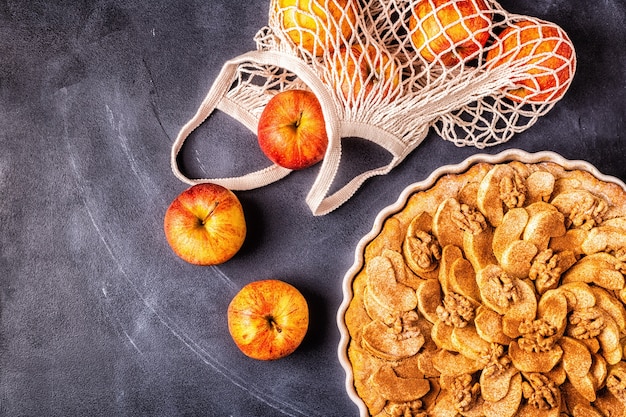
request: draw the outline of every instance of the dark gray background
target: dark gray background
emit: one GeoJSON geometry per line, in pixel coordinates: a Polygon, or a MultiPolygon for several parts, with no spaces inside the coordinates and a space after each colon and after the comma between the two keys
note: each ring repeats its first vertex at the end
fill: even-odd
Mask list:
{"type": "MultiPolygon", "coordinates": [[[[396,200],[402,189],[444,164],[457,163],[478,150],[458,147],[432,135],[389,175],[369,180],[349,203],[325,217],[313,217],[303,201],[318,168],[295,173],[275,184],[254,191],[238,192],[248,218],[249,234],[240,254],[219,268],[190,266],[173,255],[164,238],[161,221],[168,204],[186,186],[173,177],[169,165],[170,147],[180,127],[192,116],[225,60],[254,48],[253,36],[266,22],[269,0],[139,1],[134,0],[72,1],[3,0],[0,4],[0,410],[1,416],[351,416],[358,412],[344,391],[344,373],[336,356],[339,334],[334,318],[342,299],[341,280],[352,263],[356,242],[371,229],[375,214],[396,200]],[[272,276],[295,284],[310,301],[311,326],[303,345],[292,356],[276,362],[259,362],[244,357],[235,347],[227,331],[225,309],[232,296],[247,282],[272,276]]],[[[501,2],[509,11],[537,16],[558,23],[568,32],[578,51],[578,72],[568,95],[531,129],[486,152],[494,153],[513,146],[530,151],[553,150],[570,159],[586,159],[605,173],[626,180],[624,129],[626,78],[626,7],[621,0],[536,0],[520,2],[509,0],[501,2]]],[[[266,164],[250,133],[226,116],[217,114],[187,142],[182,158],[190,175],[211,176],[242,173],[266,164]]],[[[368,167],[370,162],[386,158],[379,150],[356,141],[349,141],[341,171],[347,175],[368,167]]]]}

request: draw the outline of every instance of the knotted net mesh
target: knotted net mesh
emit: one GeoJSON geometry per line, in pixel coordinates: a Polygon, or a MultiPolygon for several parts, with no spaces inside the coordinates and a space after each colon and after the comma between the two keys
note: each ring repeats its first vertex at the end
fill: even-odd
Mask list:
{"type": "MultiPolygon", "coordinates": [[[[268,25],[260,30],[254,38],[258,49],[227,62],[197,114],[181,131],[173,148],[172,164],[186,136],[216,108],[226,111],[254,131],[266,103],[279,92],[290,89],[308,89],[314,92],[322,105],[329,139],[329,145],[318,176],[306,199],[314,214],[326,214],[346,202],[368,177],[387,173],[400,162],[424,139],[431,128],[441,137],[458,145],[482,148],[507,141],[515,134],[529,128],[561,98],[571,83],[576,64],[574,48],[566,33],[557,25],[537,18],[509,13],[493,0],[270,0],[268,25]],[[331,196],[327,195],[340,163],[341,138],[358,137],[372,141],[389,151],[393,157],[389,164],[358,175],[331,196]]],[[[186,182],[216,181],[237,190],[253,188],[278,180],[289,172],[273,165],[264,170],[235,178],[190,180],[175,168],[174,172],[186,182]]]]}

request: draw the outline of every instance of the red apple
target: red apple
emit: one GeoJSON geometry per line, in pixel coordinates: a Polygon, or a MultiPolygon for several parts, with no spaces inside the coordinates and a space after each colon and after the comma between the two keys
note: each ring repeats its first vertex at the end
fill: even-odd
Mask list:
{"type": "Polygon", "coordinates": [[[484,0],[422,0],[415,7],[409,21],[409,27],[413,46],[427,62],[437,61],[446,66],[452,66],[461,61],[465,61],[476,57],[490,38],[489,30],[492,24],[492,15],[484,0]]]}
{"type": "Polygon", "coordinates": [[[222,263],[228,260],[238,252],[244,241],[246,234],[246,224],[242,207],[239,200],[233,192],[217,184],[206,183],[192,186],[180,194],[169,206],[164,216],[164,229],[167,240],[173,251],[182,259],[193,264],[202,265],[214,265],[222,263]]]}
{"type": "Polygon", "coordinates": [[[306,90],[287,90],[276,94],[266,105],[259,119],[258,128],[258,142],[261,149],[268,158],[276,164],[289,169],[298,170],[312,166],[323,159],[328,144],[328,140],[323,112],[320,104],[314,93],[306,90]]]}
{"type": "Polygon", "coordinates": [[[356,44],[349,47],[344,47],[327,62],[330,67],[330,73],[335,75],[335,88],[340,90],[346,101],[357,100],[360,96],[367,97],[372,91],[376,90],[380,97],[393,97],[397,92],[397,88],[400,82],[400,66],[392,56],[383,49],[370,45],[364,50],[360,45],[356,44]]]}
{"type": "Polygon", "coordinates": [[[305,298],[295,287],[283,281],[274,279],[269,279],[249,283],[241,289],[231,301],[228,307],[227,314],[229,332],[238,348],[246,355],[252,358],[262,360],[272,360],[281,358],[293,353],[301,343],[308,329],[309,315],[308,306],[305,298]]]}
{"type": "Polygon", "coordinates": [[[320,56],[326,51],[333,51],[336,44],[348,42],[356,24],[356,13],[354,9],[354,3],[350,0],[273,0],[274,6],[271,10],[277,14],[280,29],[289,36],[294,43],[316,56],[320,56]]]}
{"type": "Polygon", "coordinates": [[[488,51],[487,60],[491,68],[507,64],[512,75],[511,81],[514,86],[505,88],[505,95],[512,100],[519,102],[527,101],[538,103],[546,103],[560,99],[570,85],[575,69],[575,55],[572,43],[562,29],[555,25],[545,22],[529,20],[522,20],[510,24],[500,34],[494,48],[488,51]]]}

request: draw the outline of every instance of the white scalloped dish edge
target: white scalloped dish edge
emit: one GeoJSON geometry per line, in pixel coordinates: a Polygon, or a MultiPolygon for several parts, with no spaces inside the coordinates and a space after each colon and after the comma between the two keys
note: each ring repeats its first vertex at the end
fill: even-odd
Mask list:
{"type": "Polygon", "coordinates": [[[346,374],[345,387],[349,396],[359,409],[360,416],[365,417],[370,415],[365,404],[356,392],[352,367],[348,357],[348,347],[350,339],[349,331],[345,322],[345,315],[353,297],[352,284],[355,277],[363,267],[365,248],[381,231],[384,221],[389,217],[403,209],[412,194],[428,189],[433,186],[438,179],[448,174],[459,174],[464,172],[472,166],[478,163],[486,163],[495,164],[516,161],[528,163],[552,162],[560,165],[568,170],[582,170],[588,172],[600,180],[617,184],[626,190],[626,184],[618,178],[603,174],[590,163],[580,160],[569,160],[554,152],[546,151],[531,153],[518,149],[510,149],[494,155],[486,154],[474,154],[459,164],[443,166],[437,169],[425,180],[411,184],[404,189],[395,203],[383,209],[376,217],[371,231],[360,240],[355,251],[354,263],[344,276],[342,287],[343,293],[343,301],[339,308],[337,315],[337,323],[341,336],[338,351],[339,360],[346,374]]]}

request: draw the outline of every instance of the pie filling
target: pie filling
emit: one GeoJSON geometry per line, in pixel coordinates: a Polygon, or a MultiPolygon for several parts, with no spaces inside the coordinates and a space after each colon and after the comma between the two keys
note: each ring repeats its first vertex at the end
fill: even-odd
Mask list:
{"type": "Polygon", "coordinates": [[[528,163],[511,162],[499,164],[477,163],[463,173],[443,176],[431,188],[413,193],[400,211],[385,219],[382,230],[365,248],[363,269],[353,278],[353,297],[344,317],[351,337],[347,353],[353,370],[355,388],[372,416],[432,417],[443,416],[626,416],[626,308],[626,191],[616,184],[599,180],[584,170],[567,170],[554,162],[528,163]]]}

